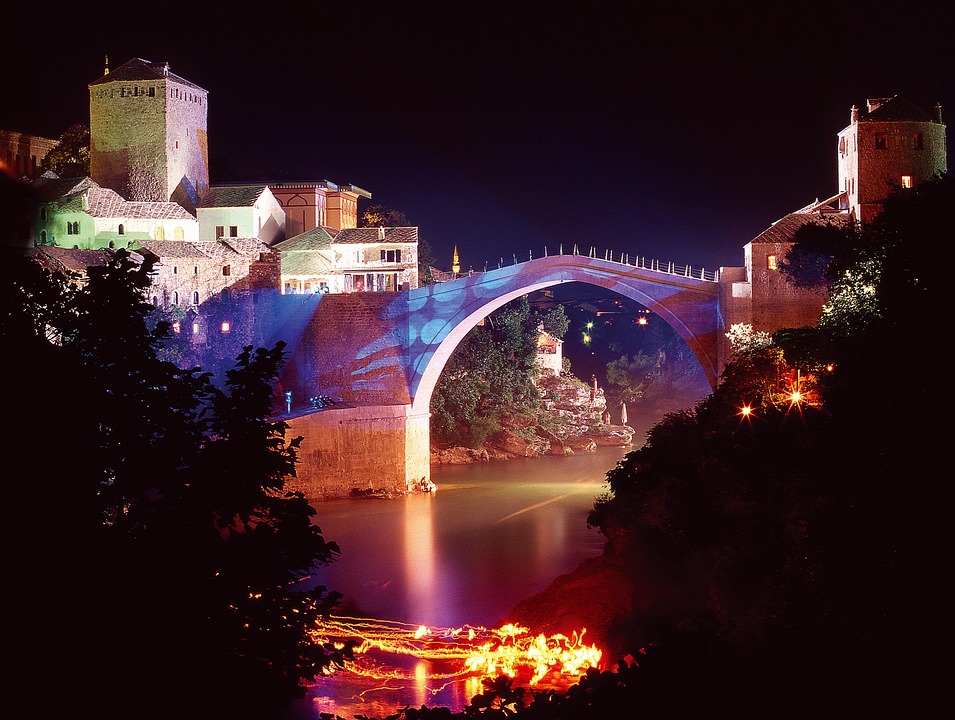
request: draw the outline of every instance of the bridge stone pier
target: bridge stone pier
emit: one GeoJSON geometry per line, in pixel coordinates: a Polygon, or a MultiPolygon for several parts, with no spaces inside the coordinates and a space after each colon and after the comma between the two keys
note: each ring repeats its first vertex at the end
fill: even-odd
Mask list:
{"type": "Polygon", "coordinates": [[[494,310],[527,293],[569,282],[588,283],[620,294],[641,304],[668,323],[687,343],[714,388],[726,358],[722,340],[731,321],[721,309],[721,299],[735,294],[722,291],[717,277],[705,278],[685,268],[642,267],[591,257],[558,254],[406,292],[282,296],[255,311],[260,336],[268,344],[280,339],[288,344],[287,362],[275,392],[280,402],[286,391],[292,391],[292,410],[276,417],[290,423],[290,436],[303,435],[297,478],[289,485],[313,499],[345,496],[354,489],[402,491],[430,480],[429,403],[438,379],[452,352],[471,329],[494,310]],[[307,398],[326,394],[337,401],[330,408],[314,409],[307,398]]]}

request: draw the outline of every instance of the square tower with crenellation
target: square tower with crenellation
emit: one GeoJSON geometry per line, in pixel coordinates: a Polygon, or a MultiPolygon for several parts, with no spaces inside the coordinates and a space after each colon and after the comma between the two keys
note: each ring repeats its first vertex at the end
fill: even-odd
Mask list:
{"type": "Polygon", "coordinates": [[[206,90],[170,72],[168,63],[154,63],[135,57],[112,71],[106,70],[104,75],[90,84],[90,176],[100,185],[114,190],[129,201],[175,201],[194,214],[198,198],[209,186],[208,137],[207,129],[208,95],[206,90]]]}

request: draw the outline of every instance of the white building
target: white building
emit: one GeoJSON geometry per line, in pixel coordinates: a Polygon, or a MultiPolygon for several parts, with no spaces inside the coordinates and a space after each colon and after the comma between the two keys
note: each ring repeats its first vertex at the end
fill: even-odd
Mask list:
{"type": "Polygon", "coordinates": [[[245,185],[215,185],[202,195],[197,206],[197,217],[200,228],[200,240],[213,241],[224,238],[255,238],[270,246],[285,239],[286,215],[280,203],[266,184],[249,184],[245,185]]]}

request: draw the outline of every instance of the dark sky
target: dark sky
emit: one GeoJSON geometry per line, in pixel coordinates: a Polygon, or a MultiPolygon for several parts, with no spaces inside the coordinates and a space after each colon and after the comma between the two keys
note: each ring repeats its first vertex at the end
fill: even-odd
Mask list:
{"type": "Polygon", "coordinates": [[[1,57],[0,128],[56,137],[73,122],[88,122],[87,84],[101,75],[106,54],[113,69],[132,57],[169,62],[172,71],[208,90],[212,180],[323,180],[369,189],[375,202],[404,212],[434,249],[439,266],[447,267],[455,244],[465,269],[563,246],[595,247],[709,268],[742,264],[742,247],[778,217],[836,191],[836,133],[848,123],[849,109],[871,97],[904,96],[926,109],[941,101],[944,118],[955,112],[952,94],[952,35],[940,2],[844,5],[758,3],[747,9],[713,3],[423,1],[262,3],[253,10],[205,10],[206,3],[148,4],[148,10],[83,10],[83,6],[36,5],[37,13],[7,20],[1,57]]]}

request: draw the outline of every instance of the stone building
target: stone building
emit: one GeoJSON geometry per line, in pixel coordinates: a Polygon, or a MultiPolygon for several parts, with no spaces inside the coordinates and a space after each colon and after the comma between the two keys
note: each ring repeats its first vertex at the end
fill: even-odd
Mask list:
{"type": "Polygon", "coordinates": [[[127,201],[112,189],[102,187],[89,178],[60,179],[46,174],[33,183],[39,199],[35,223],[35,243],[42,246],[51,245],[75,249],[138,248],[141,242],[152,240],[165,240],[198,241],[198,225],[196,218],[178,204],[170,201],[162,202],[127,201]]]}
{"type": "MultiPolygon", "coordinates": [[[[946,128],[941,119],[941,107],[936,105],[931,115],[898,96],[890,98],[868,99],[864,116],[854,105],[850,115],[850,125],[838,133],[837,160],[840,184],[835,194],[782,217],[744,246],[744,267],[721,268],[720,277],[720,304],[726,331],[733,324],[748,324],[756,331],[772,331],[781,327],[815,326],[827,296],[825,288],[796,288],[779,270],[780,264],[792,246],[796,232],[807,223],[839,225],[867,224],[881,212],[884,200],[895,190],[914,187],[947,169],[946,128]]],[[[721,368],[733,351],[722,334],[717,340],[721,368]]]]}
{"type": "Polygon", "coordinates": [[[27,178],[32,179],[38,177],[42,174],[42,162],[51,149],[57,145],[58,141],[51,139],[5,130],[0,130],[0,172],[14,178],[27,178]]]}
{"type": "Polygon", "coordinates": [[[203,88],[171,72],[168,63],[155,63],[135,57],[90,83],[90,176],[101,186],[110,188],[129,201],[175,201],[193,213],[198,199],[209,187],[208,136],[207,132],[208,94],[203,88]]]}
{"type": "Polygon", "coordinates": [[[207,241],[236,237],[255,238],[269,246],[286,239],[286,215],[281,205],[266,184],[228,184],[211,186],[202,197],[196,209],[200,230],[200,240],[207,241]]]}
{"type": "Polygon", "coordinates": [[[348,228],[341,230],[314,228],[274,246],[282,255],[282,290],[284,294],[374,292],[393,292],[417,287],[417,255],[418,227],[374,228],[348,228]]]}
{"type": "Polygon", "coordinates": [[[358,198],[372,198],[371,193],[353,185],[345,185],[339,186],[326,180],[318,182],[286,183],[270,183],[268,186],[286,213],[286,237],[293,237],[309,230],[326,227],[338,230],[357,227],[358,219],[358,198]]]}
{"type": "Polygon", "coordinates": [[[874,218],[881,210],[881,202],[896,188],[911,188],[947,170],[946,145],[946,129],[941,116],[941,107],[937,104],[930,114],[899,96],[867,100],[865,114],[854,105],[850,112],[850,124],[838,134],[838,152],[839,192],[844,195],[840,207],[846,210],[853,219],[865,223],[874,218]]]}

